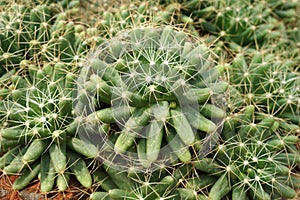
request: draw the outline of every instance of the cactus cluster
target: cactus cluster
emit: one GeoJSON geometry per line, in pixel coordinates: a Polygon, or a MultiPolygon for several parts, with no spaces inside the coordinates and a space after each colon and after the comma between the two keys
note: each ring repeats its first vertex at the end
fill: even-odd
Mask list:
{"type": "Polygon", "coordinates": [[[296,0],[162,0],[158,1],[128,0],[111,2],[107,0],[54,0],[14,1],[2,0],[0,7],[0,166],[1,176],[17,175],[17,179],[12,184],[13,189],[22,190],[38,178],[40,192],[46,195],[69,190],[74,179],[78,184],[74,190],[80,199],[138,199],[142,200],[185,199],[197,200],[248,199],[273,200],[287,198],[296,198],[300,185],[299,171],[300,99],[300,55],[299,51],[300,37],[300,3],[296,0]]]}

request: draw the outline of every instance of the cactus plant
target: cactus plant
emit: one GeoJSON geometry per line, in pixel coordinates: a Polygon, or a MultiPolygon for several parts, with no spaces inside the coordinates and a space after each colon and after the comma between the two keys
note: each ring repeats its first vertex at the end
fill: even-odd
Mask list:
{"type": "Polygon", "coordinates": [[[175,1],[176,3],[172,1],[162,1],[163,4],[179,4],[177,7],[182,11],[178,13],[181,16],[189,16],[194,20],[194,24],[199,31],[206,31],[224,39],[227,42],[235,42],[241,45],[261,45],[266,37],[267,38],[280,37],[280,32],[276,31],[277,27],[278,21],[282,21],[286,22],[291,21],[295,21],[297,16],[295,9],[298,5],[298,2],[294,1],[290,2],[282,1],[274,1],[270,0],[264,1],[248,1],[250,0],[236,1],[229,0],[223,1],[219,0],[209,1],[186,0],[184,1],[175,1]]]}
{"type": "Polygon", "coordinates": [[[3,72],[2,75],[9,70],[18,66],[21,60],[29,60],[36,63],[44,61],[49,62],[54,60],[68,62],[74,61],[76,62],[80,60],[80,54],[87,50],[81,45],[82,41],[79,37],[79,33],[75,33],[75,24],[71,21],[67,23],[67,12],[56,14],[51,7],[44,4],[39,5],[33,8],[17,4],[13,4],[8,10],[1,11],[0,26],[1,37],[0,48],[0,67],[3,72]]]}
{"type": "Polygon", "coordinates": [[[41,175],[41,188],[42,192],[48,192],[53,189],[55,179],[57,175],[56,184],[59,190],[64,190],[68,188],[67,180],[72,171],[84,187],[91,187],[91,181],[88,183],[89,173],[85,173],[85,181],[82,182],[79,175],[81,171],[75,168],[81,168],[87,172],[87,168],[82,158],[76,154],[71,152],[67,153],[66,137],[71,137],[70,132],[66,133],[67,125],[73,120],[72,113],[72,93],[75,76],[72,72],[72,67],[62,63],[48,63],[41,67],[32,64],[28,65],[29,74],[24,78],[18,75],[13,75],[11,78],[12,83],[9,88],[11,92],[1,102],[1,114],[2,118],[1,135],[1,151],[9,150],[1,160],[1,169],[4,174],[22,174],[13,184],[14,189],[18,190],[23,189],[40,171],[41,175]]]}
{"type": "Polygon", "coordinates": [[[71,127],[67,130],[67,125],[73,121],[72,108],[72,93],[76,69],[80,63],[87,47],[82,45],[78,27],[71,21],[67,22],[67,16],[65,12],[56,14],[49,5],[43,4],[33,7],[16,4],[7,10],[1,11],[0,25],[1,33],[1,66],[4,70],[0,83],[1,109],[0,113],[1,133],[0,146],[1,152],[6,152],[1,159],[1,171],[7,175],[22,173],[14,183],[13,188],[19,190],[27,186],[36,175],[40,174],[42,192],[48,192],[53,189],[55,179],[57,188],[62,191],[67,189],[70,174],[74,174],[80,183],[85,187],[90,187],[92,183],[88,178],[90,176],[86,165],[82,157],[72,152],[66,153],[71,150],[66,145],[67,137],[73,138],[75,133],[71,127]],[[80,176],[84,171],[87,178],[84,182],[80,176]],[[13,55],[8,57],[4,55],[13,55]]]}
{"type": "Polygon", "coordinates": [[[231,195],[231,199],[274,199],[279,197],[292,198],[296,195],[295,188],[299,188],[299,180],[293,170],[296,165],[300,162],[299,151],[294,147],[298,140],[297,136],[285,134],[278,129],[280,123],[273,117],[258,113],[254,114],[254,106],[250,105],[245,108],[242,112],[232,116],[228,116],[225,122],[222,136],[223,140],[218,145],[211,158],[206,158],[202,160],[195,161],[194,165],[197,170],[219,177],[212,187],[208,196],[212,199],[221,199],[228,194],[231,195]]]}
{"type": "Polygon", "coordinates": [[[255,50],[250,53],[248,58],[245,54],[238,53],[232,64],[230,71],[230,81],[235,87],[243,98],[244,104],[253,104],[260,111],[277,117],[284,120],[279,126],[285,127],[286,122],[290,123],[290,126],[295,133],[299,132],[299,125],[300,121],[299,116],[300,109],[299,102],[299,80],[299,72],[295,70],[296,68],[297,62],[283,57],[284,54],[278,54],[278,49],[271,53],[271,48],[268,48],[268,51],[264,52],[264,50],[258,51],[255,50]]]}
{"type": "MultiPolygon", "coordinates": [[[[174,151],[181,161],[188,162],[194,154],[187,148],[196,145],[200,149],[201,139],[208,133],[203,149],[208,148],[219,123],[225,114],[221,107],[219,98],[227,88],[227,83],[218,79],[223,72],[226,66],[216,64],[210,51],[204,44],[193,43],[183,31],[175,31],[171,26],[163,28],[146,28],[142,29],[136,28],[123,33],[100,46],[95,52],[89,55],[88,62],[82,70],[77,83],[78,90],[74,109],[80,116],[85,109],[88,117],[99,121],[103,124],[111,124],[113,133],[104,134],[104,140],[109,143],[111,154],[103,153],[103,159],[110,159],[114,153],[123,162],[130,162],[135,159],[145,160],[139,165],[149,166],[149,164],[165,160],[169,157],[164,151],[170,152],[165,146],[165,141],[173,152],[174,151]],[[132,155],[136,155],[127,161],[121,157],[132,155]],[[196,134],[196,130],[201,131],[196,134]]],[[[83,125],[83,129],[92,129],[88,127],[83,125]]],[[[88,131],[83,131],[86,136],[88,131]]]]}

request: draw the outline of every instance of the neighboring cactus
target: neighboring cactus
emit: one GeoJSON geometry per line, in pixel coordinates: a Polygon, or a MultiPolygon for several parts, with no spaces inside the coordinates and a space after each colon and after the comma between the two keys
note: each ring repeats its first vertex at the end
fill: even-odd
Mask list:
{"type": "MultiPolygon", "coordinates": [[[[293,25],[287,25],[288,29],[286,30],[288,39],[286,51],[288,52],[288,55],[292,55],[290,57],[298,63],[298,66],[296,66],[295,71],[300,71],[299,67],[300,59],[300,52],[298,51],[300,47],[300,16],[298,16],[298,18],[297,22],[293,25]]],[[[297,12],[299,13],[300,8],[300,4],[297,12]]]]}
{"type": "Polygon", "coordinates": [[[83,2],[86,0],[30,0],[32,1],[23,0],[13,1],[13,2],[9,0],[2,0],[1,2],[3,7],[0,8],[8,8],[5,6],[11,6],[12,3],[16,3],[27,7],[35,7],[39,5],[47,5],[53,7],[57,7],[70,10],[70,9],[74,9],[73,12],[77,9],[81,2],[81,1],[83,2]]]}
{"type": "Polygon", "coordinates": [[[71,132],[67,127],[69,123],[73,121],[72,112],[72,95],[75,76],[72,72],[72,67],[62,63],[53,64],[49,63],[41,67],[28,63],[28,73],[25,79],[18,75],[12,75],[11,80],[12,84],[9,86],[10,92],[1,103],[1,115],[2,121],[0,146],[1,144],[1,151],[8,151],[1,159],[1,169],[4,174],[22,174],[13,185],[14,189],[18,190],[23,189],[40,171],[41,175],[41,192],[48,192],[53,189],[55,179],[57,176],[56,183],[59,190],[65,190],[68,186],[68,178],[72,171],[83,186],[90,187],[92,183],[88,170],[84,162],[80,156],[71,152],[67,152],[67,137],[74,137],[75,132],[71,132]],[[81,173],[84,173],[84,181],[82,176],[81,173]]]}
{"type": "MultiPolygon", "coordinates": [[[[101,154],[105,160],[111,158],[113,154],[117,153],[116,161],[124,162],[123,156],[129,156],[137,152],[135,158],[138,166],[140,160],[143,166],[149,166],[152,162],[169,160],[171,152],[175,152],[181,161],[188,162],[192,157],[193,152],[187,148],[197,146],[198,150],[201,149],[201,139],[208,133],[202,153],[212,148],[219,123],[226,113],[221,108],[223,102],[219,101],[220,95],[226,91],[227,83],[218,79],[225,69],[224,65],[217,65],[213,59],[213,53],[203,44],[195,43],[182,31],[175,31],[171,26],[162,28],[137,28],[124,32],[100,46],[87,58],[88,62],[82,69],[77,84],[77,93],[74,110],[81,116],[84,109],[87,115],[93,112],[88,118],[99,120],[103,124],[111,124],[113,132],[103,136],[104,140],[108,139],[112,155],[105,153],[101,154]]],[[[129,160],[123,165],[127,165],[133,160],[129,160]]],[[[84,128],[91,130],[90,126],[84,128]]],[[[83,134],[88,135],[86,130],[83,134]]]]}
{"type": "MultiPolygon", "coordinates": [[[[242,97],[245,105],[254,105],[259,111],[285,120],[280,124],[281,128],[286,128],[286,122],[291,123],[290,128],[286,131],[295,131],[299,132],[300,118],[300,75],[297,69],[297,61],[285,58],[283,53],[278,54],[277,50],[273,53],[270,47],[264,53],[264,48],[260,51],[253,50],[248,56],[245,54],[237,54],[231,65],[229,72],[230,76],[230,82],[238,91],[242,97]]],[[[231,108],[236,109],[233,103],[231,108]]]]}
{"type": "Polygon", "coordinates": [[[219,177],[211,189],[208,196],[212,199],[221,199],[228,194],[233,200],[240,199],[274,199],[279,197],[292,198],[296,195],[295,189],[300,187],[300,182],[293,170],[296,165],[300,163],[300,159],[299,152],[295,145],[299,140],[296,136],[283,134],[278,132],[279,122],[275,120],[272,116],[260,115],[259,112],[256,118],[254,115],[254,106],[247,106],[242,113],[227,117],[222,134],[223,141],[217,146],[216,151],[211,154],[212,158],[206,158],[193,162],[196,169],[219,177]],[[262,120],[257,119],[262,118],[262,120]]]}
{"type": "MultiPolygon", "coordinates": [[[[14,4],[9,8],[1,12],[2,16],[0,20],[1,40],[0,44],[1,66],[5,69],[0,80],[0,89],[1,105],[0,112],[1,132],[0,146],[1,152],[6,152],[1,159],[1,169],[3,173],[8,175],[21,173],[20,177],[13,184],[14,189],[19,190],[27,186],[36,175],[40,172],[41,192],[48,192],[52,190],[55,182],[60,192],[68,188],[69,177],[72,172],[84,187],[91,187],[91,177],[82,157],[75,153],[66,151],[76,148],[75,139],[76,127],[67,127],[73,121],[72,106],[72,98],[76,68],[81,65],[83,56],[88,48],[87,44],[82,46],[80,35],[81,27],[68,20],[66,11],[55,15],[55,5],[51,6],[45,4],[34,6],[14,4]],[[87,179],[82,179],[82,172],[87,179]],[[10,58],[4,55],[11,55],[10,58]]],[[[96,157],[84,154],[83,147],[79,153],[89,157],[96,157]]]]}
{"type": "MultiPolygon", "coordinates": [[[[296,1],[291,2],[267,0],[268,1],[259,1],[241,0],[243,1],[228,0],[224,1],[220,0],[206,0],[202,1],[196,0],[184,0],[177,3],[171,3],[178,6],[175,6],[180,9],[179,16],[188,16],[193,19],[195,27],[201,32],[205,31],[214,34],[228,42],[235,42],[241,45],[258,45],[262,44],[265,38],[280,37],[280,33],[276,29],[278,21],[295,21],[297,16],[295,9],[299,3],[296,1]]],[[[167,1],[161,1],[165,4],[171,2],[167,1]]]]}
{"type": "Polygon", "coordinates": [[[81,38],[79,38],[79,33],[75,33],[75,26],[73,22],[67,22],[67,14],[64,12],[57,14],[53,13],[51,7],[45,5],[39,5],[33,8],[24,6],[22,5],[14,4],[6,10],[1,11],[0,26],[0,76],[11,69],[18,67],[21,60],[29,60],[35,63],[39,63],[43,61],[49,62],[53,61],[76,62],[80,61],[81,57],[80,56],[86,49],[82,44],[81,38]]]}
{"type": "Polygon", "coordinates": [[[138,0],[136,1],[127,1],[117,2],[113,5],[109,5],[109,2],[104,1],[100,3],[96,1],[92,4],[84,4],[85,9],[82,10],[89,13],[81,13],[79,20],[83,20],[86,21],[86,26],[88,26],[84,33],[85,43],[90,44],[94,44],[94,46],[98,46],[103,40],[103,38],[109,38],[114,36],[120,31],[135,27],[149,26],[149,24],[156,25],[172,25],[177,28],[179,27],[184,28],[191,33],[196,33],[195,28],[191,27],[190,23],[192,19],[187,19],[183,22],[174,18],[175,14],[178,10],[175,6],[169,6],[165,7],[158,4],[158,2],[151,1],[147,2],[138,0]],[[98,16],[101,15],[101,18],[98,16]]]}

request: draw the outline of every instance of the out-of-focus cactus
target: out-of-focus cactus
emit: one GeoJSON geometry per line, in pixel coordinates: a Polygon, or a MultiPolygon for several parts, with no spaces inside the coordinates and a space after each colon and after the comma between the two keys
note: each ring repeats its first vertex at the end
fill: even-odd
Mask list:
{"type": "Polygon", "coordinates": [[[297,14],[295,9],[299,3],[297,1],[287,2],[282,0],[278,1],[269,0],[265,1],[256,1],[244,0],[240,1],[230,0],[200,0],[202,1],[194,0],[185,0],[187,1],[168,2],[162,1],[161,3],[169,5],[177,5],[176,7],[180,9],[179,16],[187,16],[193,19],[195,27],[201,32],[205,31],[214,34],[228,42],[235,42],[241,45],[259,45],[263,43],[266,38],[279,37],[277,29],[278,22],[281,21],[287,22],[296,20],[297,14]]]}

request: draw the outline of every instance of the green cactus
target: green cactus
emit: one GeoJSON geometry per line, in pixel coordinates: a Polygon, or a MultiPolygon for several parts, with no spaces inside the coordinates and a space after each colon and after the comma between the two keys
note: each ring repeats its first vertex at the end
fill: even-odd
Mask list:
{"type": "Polygon", "coordinates": [[[258,51],[254,51],[249,54],[249,56],[239,53],[235,58],[231,65],[229,74],[231,74],[230,79],[231,84],[237,89],[239,94],[243,97],[243,101],[242,105],[246,105],[253,104],[260,111],[277,117],[291,124],[291,126],[295,126],[294,131],[299,132],[299,127],[300,121],[299,114],[300,110],[299,97],[300,80],[299,72],[295,70],[297,65],[297,61],[288,59],[283,57],[283,52],[279,55],[277,51],[269,52],[271,48],[268,48],[268,52],[258,51]]]}
{"type": "Polygon", "coordinates": [[[177,3],[172,3],[173,1],[162,1],[163,4],[176,5],[176,7],[180,9],[179,18],[183,18],[186,16],[190,17],[194,23],[193,23],[197,30],[211,33],[223,39],[227,42],[234,42],[243,45],[259,45],[263,43],[266,38],[280,37],[280,33],[277,29],[278,23],[279,21],[290,22],[290,21],[294,22],[297,16],[295,8],[297,7],[299,3],[295,1],[288,2],[284,1],[275,1],[271,0],[263,1],[256,1],[244,0],[240,1],[230,0],[212,0],[214,1],[206,0],[202,1],[194,0],[186,0],[182,1],[175,1],[177,3]]]}
{"type": "Polygon", "coordinates": [[[154,172],[138,173],[131,171],[120,171],[115,169],[108,165],[104,165],[104,169],[100,168],[93,172],[92,176],[93,176],[95,190],[90,195],[90,200],[97,199],[142,199],[146,200],[159,199],[198,199],[202,200],[207,199],[207,195],[203,194],[206,188],[212,185],[217,179],[216,177],[205,175],[207,174],[199,174],[195,175],[193,167],[190,165],[185,164],[185,165],[172,166],[168,169],[163,164],[159,170],[154,172]]]}
{"type": "MultiPolygon", "coordinates": [[[[70,174],[74,174],[78,181],[85,187],[91,187],[91,178],[83,157],[71,152],[67,153],[71,149],[79,149],[74,144],[76,129],[67,126],[74,121],[72,110],[72,98],[76,68],[82,64],[83,56],[89,47],[81,44],[83,40],[78,36],[81,29],[69,20],[66,12],[57,14],[54,7],[42,4],[36,6],[17,4],[13,4],[9,9],[1,11],[0,26],[1,33],[0,52],[0,67],[3,71],[0,81],[0,94],[1,102],[0,115],[1,131],[0,148],[1,152],[6,152],[1,161],[1,169],[4,174],[21,174],[12,187],[18,191],[27,186],[36,175],[40,172],[41,192],[48,192],[52,190],[55,184],[60,191],[67,190],[70,174]],[[86,180],[82,182],[81,173],[85,173],[86,180]],[[66,141],[72,141],[68,147],[66,141]]],[[[82,150],[78,153],[86,155],[82,150]]]]}
{"type": "Polygon", "coordinates": [[[67,153],[67,137],[74,137],[67,127],[73,121],[72,108],[72,93],[75,79],[75,75],[72,71],[72,67],[62,63],[48,63],[41,67],[31,64],[27,66],[29,74],[24,78],[18,75],[13,75],[11,78],[10,92],[5,99],[1,100],[1,119],[2,123],[1,130],[1,151],[8,151],[4,157],[10,157],[11,162],[1,159],[1,169],[4,174],[15,174],[24,173],[29,170],[30,178],[27,182],[23,180],[23,174],[19,178],[20,180],[15,182],[13,186],[16,190],[22,189],[41,171],[41,188],[42,192],[48,192],[53,189],[55,178],[57,176],[56,184],[59,190],[66,190],[69,184],[65,184],[66,178],[58,178],[61,176],[69,176],[72,172],[84,187],[90,187],[92,183],[88,181],[89,175],[86,165],[81,157],[71,152],[67,153]],[[20,150],[20,154],[13,153],[10,149],[17,145],[20,150]],[[80,175],[81,171],[77,169],[79,168],[84,171],[85,181],[81,182],[80,175]],[[30,169],[35,168],[32,166],[37,166],[37,170],[33,170],[30,174],[30,169]]]}
{"type": "Polygon", "coordinates": [[[104,38],[110,38],[116,35],[118,32],[135,27],[149,26],[149,24],[156,25],[168,25],[172,24],[174,27],[181,27],[179,28],[191,27],[188,30],[192,33],[197,33],[194,29],[190,24],[189,20],[193,19],[186,19],[186,22],[181,22],[174,18],[175,14],[173,13],[177,12],[176,6],[165,7],[154,1],[147,2],[138,0],[136,1],[126,1],[116,2],[112,5],[105,1],[100,3],[96,1],[93,2],[93,4],[88,4],[82,5],[85,7],[84,12],[88,12],[89,14],[83,13],[79,16],[79,20],[85,21],[88,27],[83,33],[85,40],[86,44],[92,44],[97,47],[102,42],[104,38]],[[100,14],[101,18],[98,18],[100,14]]]}
{"type": "Polygon", "coordinates": [[[105,170],[101,168],[97,170],[92,174],[94,181],[97,190],[92,192],[90,195],[90,200],[111,199],[142,199],[149,200],[159,198],[171,198],[176,196],[172,193],[176,187],[175,188],[176,183],[174,178],[170,175],[166,174],[166,172],[160,173],[148,173],[144,174],[128,173],[118,171],[106,166],[105,170]]]}
{"type": "MultiPolygon", "coordinates": [[[[222,65],[216,65],[211,52],[204,44],[193,43],[186,33],[174,30],[170,27],[161,28],[148,28],[140,29],[136,28],[125,32],[103,44],[88,58],[88,62],[82,70],[77,83],[78,90],[74,109],[80,117],[85,109],[89,118],[98,120],[102,124],[111,124],[113,133],[109,133],[103,136],[110,147],[105,151],[112,151],[112,154],[102,153],[103,159],[109,159],[114,153],[123,163],[122,155],[126,156],[135,155],[136,162],[143,160],[139,165],[147,167],[152,163],[168,160],[170,156],[164,152],[175,152],[176,156],[183,162],[189,162],[193,153],[188,147],[201,149],[201,139],[208,133],[203,149],[208,148],[221,119],[225,116],[225,112],[217,105],[219,96],[227,90],[227,83],[219,79],[226,67],[222,65]],[[168,145],[170,149],[163,147],[168,145]]],[[[91,129],[83,125],[82,129],[91,129]]],[[[88,131],[84,131],[84,135],[88,135],[88,131]]]]}
{"type": "Polygon", "coordinates": [[[80,29],[75,29],[75,24],[71,21],[67,23],[67,16],[65,12],[58,14],[53,13],[51,9],[52,8],[44,4],[33,7],[16,4],[12,4],[7,10],[1,10],[0,27],[1,32],[0,51],[0,92],[0,97],[5,98],[10,92],[9,87],[13,87],[10,79],[12,75],[22,73],[26,75],[33,72],[28,72],[28,67],[32,67],[31,65],[41,66],[49,62],[67,62],[71,65],[81,65],[83,60],[82,56],[84,55],[88,47],[87,45],[82,45],[82,40],[78,37],[80,29]]]}
{"type": "Polygon", "coordinates": [[[299,153],[295,146],[298,141],[297,136],[282,133],[278,128],[280,123],[273,117],[262,114],[263,118],[259,120],[261,114],[257,113],[254,117],[254,106],[248,106],[242,112],[232,116],[228,116],[225,122],[222,137],[225,140],[217,146],[215,153],[212,154],[213,158],[206,158],[202,160],[195,161],[194,165],[197,170],[219,177],[211,189],[208,196],[212,199],[221,199],[228,194],[231,195],[231,199],[274,199],[278,197],[292,198],[296,195],[295,188],[299,188],[299,182],[296,175],[292,170],[300,161],[299,153]]]}

